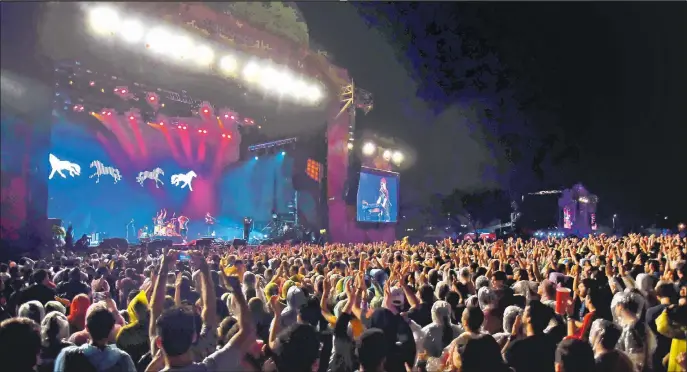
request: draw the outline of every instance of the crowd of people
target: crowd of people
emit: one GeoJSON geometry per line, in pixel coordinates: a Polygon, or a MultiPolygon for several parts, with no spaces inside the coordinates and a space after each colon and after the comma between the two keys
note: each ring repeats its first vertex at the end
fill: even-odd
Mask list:
{"type": "Polygon", "coordinates": [[[686,371],[687,333],[687,239],[676,236],[630,236],[608,237],[452,241],[412,244],[405,240],[394,243],[302,245],[281,245],[250,247],[214,246],[198,250],[155,250],[140,246],[76,253],[59,249],[51,256],[0,264],[0,361],[5,371],[186,371],[371,372],[421,371],[608,372],[686,371]]]}

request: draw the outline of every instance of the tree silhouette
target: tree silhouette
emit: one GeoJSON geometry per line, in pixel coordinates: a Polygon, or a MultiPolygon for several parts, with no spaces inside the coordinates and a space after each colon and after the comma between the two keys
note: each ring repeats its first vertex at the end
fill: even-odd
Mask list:
{"type": "Polygon", "coordinates": [[[553,126],[560,114],[560,86],[552,86],[552,82],[560,82],[560,72],[551,70],[549,61],[539,60],[546,51],[538,44],[524,46],[523,39],[537,40],[535,36],[550,38],[553,35],[540,35],[543,28],[535,26],[547,22],[543,20],[526,24],[513,15],[524,12],[509,4],[437,3],[428,4],[404,2],[389,3],[356,3],[359,13],[371,24],[382,29],[391,43],[397,46],[400,60],[407,61],[407,68],[419,84],[418,95],[433,104],[435,110],[440,111],[456,102],[478,103],[478,122],[489,136],[487,143],[499,158],[511,167],[510,188],[523,192],[560,184],[562,166],[578,162],[577,145],[569,140],[553,126]]]}
{"type": "Polygon", "coordinates": [[[471,230],[475,231],[480,228],[489,226],[497,221],[504,222],[508,220],[510,211],[510,198],[504,190],[491,189],[468,193],[457,189],[450,194],[441,199],[442,214],[449,216],[453,223],[467,224],[471,230]]]}

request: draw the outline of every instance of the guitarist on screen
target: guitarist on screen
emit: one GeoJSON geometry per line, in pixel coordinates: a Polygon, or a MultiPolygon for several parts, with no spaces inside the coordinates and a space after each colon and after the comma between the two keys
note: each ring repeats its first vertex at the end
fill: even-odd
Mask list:
{"type": "Polygon", "coordinates": [[[379,195],[375,204],[370,206],[366,201],[363,201],[363,205],[367,206],[368,208],[372,208],[376,209],[379,218],[379,222],[391,222],[390,214],[391,200],[390,202],[389,193],[386,183],[387,183],[385,178],[381,178],[380,183],[379,195]]]}

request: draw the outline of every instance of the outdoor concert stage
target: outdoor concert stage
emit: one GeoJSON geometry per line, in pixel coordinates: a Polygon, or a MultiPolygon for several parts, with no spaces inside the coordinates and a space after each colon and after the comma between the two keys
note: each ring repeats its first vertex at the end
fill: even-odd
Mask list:
{"type": "MultiPolygon", "coordinates": [[[[58,3],[44,6],[40,15],[40,34],[35,46],[51,59],[55,69],[32,76],[47,87],[33,97],[35,115],[22,117],[3,100],[2,123],[3,239],[19,240],[29,235],[47,240],[40,223],[50,217],[72,225],[76,236],[95,233],[132,240],[145,225],[152,232],[155,214],[165,208],[169,217],[183,215],[189,218],[189,240],[215,232],[215,236],[229,240],[242,235],[242,218],[251,217],[255,222],[254,232],[259,232],[277,216],[295,211],[301,224],[314,231],[327,229],[330,240],[348,242],[395,240],[395,215],[382,223],[361,223],[356,219],[355,204],[343,199],[349,185],[349,132],[354,124],[354,110],[363,106],[353,99],[353,89],[346,71],[333,65],[322,51],[308,49],[307,42],[300,45],[225,12],[200,3],[118,4],[119,19],[147,19],[146,23],[130,29],[131,23],[90,22],[95,10],[82,4],[58,3]],[[192,54],[197,61],[185,60],[177,44],[160,41],[158,25],[197,43],[192,54]],[[286,87],[273,85],[289,74],[302,80],[286,87]],[[297,142],[249,149],[250,145],[275,143],[286,138],[298,138],[297,142]],[[202,217],[209,212],[219,222],[209,230],[202,217]],[[347,88],[351,105],[341,110],[347,88]],[[96,33],[94,27],[112,27],[111,31],[96,33]],[[43,105],[46,90],[51,102],[43,105]],[[45,115],[49,105],[52,119],[45,115]]],[[[389,190],[398,193],[398,174],[375,177],[365,211],[373,209],[381,178],[389,179],[389,190]]],[[[23,76],[3,74],[3,83],[21,85],[23,76]]],[[[16,94],[16,106],[24,107],[29,97],[16,94]]]]}

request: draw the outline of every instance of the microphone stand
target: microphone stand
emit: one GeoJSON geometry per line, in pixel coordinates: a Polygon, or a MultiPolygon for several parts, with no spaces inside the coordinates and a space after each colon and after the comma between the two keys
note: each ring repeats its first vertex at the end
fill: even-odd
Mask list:
{"type": "MultiPolygon", "coordinates": [[[[129,226],[134,226],[133,224],[133,220],[128,223],[127,222],[126,229],[126,239],[128,243],[129,241],[129,226]]],[[[135,227],[134,230],[135,232],[135,227]]]]}

